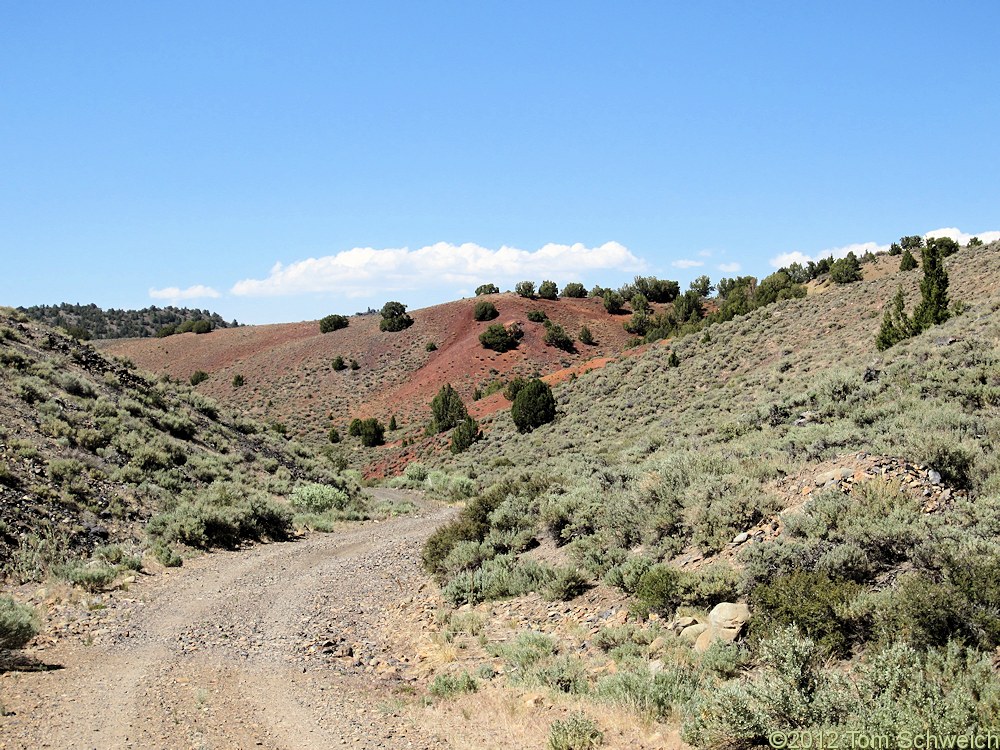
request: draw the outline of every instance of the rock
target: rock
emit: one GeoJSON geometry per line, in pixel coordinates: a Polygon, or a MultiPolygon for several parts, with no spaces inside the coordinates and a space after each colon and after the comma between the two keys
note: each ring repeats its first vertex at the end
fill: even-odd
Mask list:
{"type": "Polygon", "coordinates": [[[750,614],[748,606],[743,603],[720,603],[713,608],[709,615],[709,624],[711,628],[726,629],[741,629],[745,623],[749,620],[750,614]]]}
{"type": "Polygon", "coordinates": [[[816,476],[815,481],[815,486],[824,486],[828,484],[852,478],[854,473],[852,469],[848,468],[839,468],[826,472],[822,473],[816,476]]]}
{"type": "Polygon", "coordinates": [[[750,618],[749,608],[743,603],[720,603],[709,613],[709,624],[698,634],[694,643],[695,652],[704,653],[715,641],[732,642],[738,638],[745,624],[750,618]]]}
{"type": "Polygon", "coordinates": [[[697,619],[693,617],[688,616],[686,617],[680,617],[676,618],[671,627],[675,630],[680,631],[688,627],[697,623],[697,619]]]}
{"type": "Polygon", "coordinates": [[[649,648],[649,653],[654,654],[660,652],[666,644],[666,640],[663,636],[659,636],[650,643],[649,648]]]}
{"type": "Polygon", "coordinates": [[[700,623],[696,623],[685,628],[681,631],[680,636],[683,640],[693,643],[705,632],[709,629],[708,625],[700,623]]]}
{"type": "Polygon", "coordinates": [[[733,538],[732,543],[738,545],[745,543],[749,539],[749,535],[747,532],[743,532],[738,534],[733,538]]]}
{"type": "Polygon", "coordinates": [[[934,470],[930,470],[928,473],[928,480],[934,485],[940,485],[942,481],[942,478],[940,473],[934,470]]]}

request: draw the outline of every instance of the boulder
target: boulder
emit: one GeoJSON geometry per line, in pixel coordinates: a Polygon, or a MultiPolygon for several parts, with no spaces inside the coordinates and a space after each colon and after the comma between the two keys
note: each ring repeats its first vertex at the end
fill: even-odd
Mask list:
{"type": "Polygon", "coordinates": [[[684,628],[680,633],[680,637],[686,641],[693,643],[705,632],[710,628],[707,624],[697,623],[684,628]]]}
{"type": "MultiPolygon", "coordinates": [[[[741,633],[745,624],[750,618],[749,608],[743,603],[727,603],[719,603],[709,614],[709,624],[697,634],[694,644],[695,651],[702,653],[708,649],[713,642],[720,641],[730,643],[735,641],[741,633]]],[[[691,627],[682,632],[682,638],[691,627]]]]}

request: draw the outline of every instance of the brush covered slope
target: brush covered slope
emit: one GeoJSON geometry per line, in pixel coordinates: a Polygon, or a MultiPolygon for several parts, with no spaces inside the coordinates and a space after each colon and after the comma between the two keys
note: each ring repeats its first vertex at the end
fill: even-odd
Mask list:
{"type": "Polygon", "coordinates": [[[106,351],[132,359],[145,369],[185,380],[199,370],[210,375],[197,389],[253,417],[278,420],[295,433],[323,437],[332,425],[344,434],[351,419],[375,417],[385,423],[395,414],[404,434],[418,435],[426,425],[428,405],[441,386],[449,382],[470,405],[475,389],[485,389],[493,380],[552,372],[622,351],[630,337],[621,326],[625,316],[608,314],[599,298],[528,299],[514,294],[494,294],[411,311],[413,325],[400,331],[381,331],[379,314],[348,317],[348,326],[322,334],[318,322],[244,327],[216,331],[204,336],[186,334],[165,339],[117,341],[102,345],[106,351]],[[479,337],[489,326],[518,324],[524,333],[517,347],[502,354],[483,347],[479,337]],[[561,327],[575,343],[571,351],[545,344],[546,325],[529,320],[528,314],[537,311],[561,327]],[[485,299],[497,307],[498,317],[476,321],[475,305],[485,299]],[[585,325],[592,332],[594,344],[583,344],[576,339],[585,325]],[[358,365],[335,368],[337,359],[358,365]]]}
{"type": "Polygon", "coordinates": [[[18,312],[46,325],[64,329],[78,339],[116,339],[130,337],[147,337],[171,335],[187,325],[189,331],[197,321],[204,321],[198,330],[210,330],[218,328],[237,327],[237,321],[227,322],[219,315],[210,311],[169,306],[161,308],[155,306],[138,310],[101,309],[94,304],[87,305],[63,303],[57,305],[40,305],[18,308],[18,312]]]}
{"type": "MultiPolygon", "coordinates": [[[[440,529],[424,548],[424,562],[453,606],[470,605],[488,618],[500,600],[578,599],[582,592],[617,591],[631,601],[633,619],[614,627],[585,630],[602,616],[581,614],[582,632],[550,633],[532,653],[530,632],[483,659],[513,654],[508,679],[625,706],[655,720],[679,724],[685,740],[702,748],[761,746],[773,731],[837,729],[888,737],[886,746],[903,746],[913,734],[974,735],[1000,722],[1000,684],[991,657],[1000,644],[1000,287],[1000,244],[963,249],[947,259],[951,319],[880,353],[874,346],[884,310],[900,286],[910,311],[920,299],[921,269],[898,272],[898,258],[880,257],[870,280],[829,287],[821,294],[784,301],[607,365],[556,387],[557,419],[526,434],[518,434],[507,412],[498,414],[483,439],[457,455],[442,454],[428,466],[412,466],[395,484],[416,487],[447,475],[484,486],[455,522],[440,529]],[[701,634],[729,632],[744,619],[748,604],[749,620],[736,642],[701,634]],[[586,656],[596,642],[605,655],[593,665],[586,656]]],[[[546,630],[551,608],[530,626],[546,630]]]]}
{"type": "Polygon", "coordinates": [[[150,550],[166,564],[178,564],[177,550],[187,547],[233,547],[250,540],[287,537],[293,530],[293,514],[286,500],[320,485],[344,507],[358,499],[357,483],[339,474],[332,453],[324,457],[249,419],[231,417],[211,399],[184,384],[142,373],[127,361],[105,357],[87,345],[7,309],[0,313],[0,558],[2,575],[17,582],[41,579],[52,574],[99,586],[126,557],[138,566],[137,557],[150,550]],[[83,564],[95,552],[112,566],[83,564]]]}

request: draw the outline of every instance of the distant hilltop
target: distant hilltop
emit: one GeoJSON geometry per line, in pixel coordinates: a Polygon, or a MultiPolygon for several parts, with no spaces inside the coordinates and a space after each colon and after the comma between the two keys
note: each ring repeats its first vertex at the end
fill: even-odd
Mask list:
{"type": "Polygon", "coordinates": [[[28,307],[18,307],[19,311],[33,319],[53,327],[60,327],[79,340],[162,337],[190,331],[201,333],[218,328],[240,327],[237,321],[226,322],[219,314],[206,310],[179,308],[171,306],[161,308],[154,306],[137,310],[100,309],[95,303],[87,305],[63,303],[57,305],[39,305],[28,307]]]}

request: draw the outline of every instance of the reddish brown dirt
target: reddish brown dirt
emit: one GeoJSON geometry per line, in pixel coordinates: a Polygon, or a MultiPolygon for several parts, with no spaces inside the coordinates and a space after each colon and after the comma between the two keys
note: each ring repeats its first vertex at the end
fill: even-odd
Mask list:
{"type": "MultiPolygon", "coordinates": [[[[565,379],[587,363],[617,356],[630,337],[621,327],[628,315],[609,316],[598,299],[529,300],[509,293],[489,297],[501,314],[495,321],[518,322],[525,333],[517,349],[501,354],[483,348],[477,337],[490,323],[473,321],[474,298],[412,311],[414,326],[400,333],[379,332],[379,315],[352,317],[349,328],[322,335],[315,322],[223,329],[205,335],[183,334],[161,339],[137,339],[109,342],[103,345],[110,353],[130,358],[145,369],[185,380],[198,369],[211,376],[197,387],[205,393],[252,415],[282,421],[299,434],[323,432],[333,423],[342,429],[352,417],[375,416],[386,422],[394,413],[406,436],[415,437],[428,418],[430,401],[443,384],[451,383],[469,405],[473,403],[472,392],[495,379],[552,374],[565,369],[565,379]],[[592,346],[577,345],[577,352],[565,352],[544,344],[545,326],[527,321],[530,310],[541,310],[575,339],[582,325],[590,328],[598,344],[592,346]],[[337,355],[357,360],[360,369],[335,372],[330,364],[337,355]],[[233,376],[242,375],[246,384],[239,388],[232,386],[233,376]],[[426,352],[426,343],[435,342],[437,351],[426,352]]],[[[480,418],[507,406],[501,395],[474,405],[473,414],[480,418]]]]}

